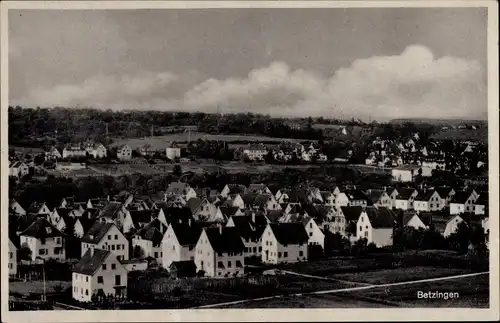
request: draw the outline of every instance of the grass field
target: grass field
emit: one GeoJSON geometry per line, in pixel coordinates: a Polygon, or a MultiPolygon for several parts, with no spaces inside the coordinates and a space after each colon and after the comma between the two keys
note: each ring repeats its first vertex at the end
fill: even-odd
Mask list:
{"type": "Polygon", "coordinates": [[[285,138],[276,138],[264,136],[244,135],[217,135],[195,132],[191,132],[190,139],[188,131],[183,133],[178,133],[160,136],[140,138],[115,139],[114,143],[110,146],[118,146],[123,144],[127,144],[133,149],[139,149],[147,143],[151,145],[154,149],[159,150],[165,149],[172,142],[187,142],[188,140],[195,141],[199,139],[224,141],[228,142],[237,141],[249,141],[266,143],[267,142],[273,142],[286,141],[301,142],[306,140],[289,139],[285,138]]]}
{"type": "Polygon", "coordinates": [[[452,139],[455,140],[470,140],[479,142],[483,143],[487,143],[488,139],[488,131],[487,127],[483,127],[476,130],[470,129],[450,129],[442,130],[437,133],[432,135],[431,138],[438,140],[452,139]]]}
{"type": "MultiPolygon", "coordinates": [[[[43,293],[43,281],[26,281],[28,282],[20,281],[15,282],[9,282],[9,292],[18,294],[27,295],[31,293],[39,294],[43,293]]],[[[59,285],[63,287],[63,290],[71,287],[71,282],[65,281],[46,281],[46,292],[51,293],[55,292],[54,287],[59,285]]]]}

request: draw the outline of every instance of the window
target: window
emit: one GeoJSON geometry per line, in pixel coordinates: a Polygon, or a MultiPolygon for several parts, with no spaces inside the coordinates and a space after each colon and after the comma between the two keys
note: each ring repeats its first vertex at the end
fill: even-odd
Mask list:
{"type": "Polygon", "coordinates": [[[116,248],[116,250],[121,250],[121,245],[117,245],[116,248]]]}
{"type": "Polygon", "coordinates": [[[103,264],[102,267],[103,270],[106,270],[106,264],[103,264]]]}
{"type": "Polygon", "coordinates": [[[112,270],[116,269],[116,264],[112,263],[114,264],[111,264],[111,269],[114,269],[112,270]]]}
{"type": "Polygon", "coordinates": [[[111,250],[115,251],[113,250],[115,250],[115,245],[111,245],[111,250]]]}
{"type": "Polygon", "coordinates": [[[278,252],[278,258],[281,258],[281,252],[278,252]]]}
{"type": "Polygon", "coordinates": [[[175,250],[175,245],[173,245],[172,248],[172,250],[175,250]]]}
{"type": "Polygon", "coordinates": [[[366,226],[366,229],[368,229],[368,226],[366,226]]]}
{"type": "Polygon", "coordinates": [[[85,295],[88,296],[88,289],[85,290],[85,295]]]}
{"type": "Polygon", "coordinates": [[[299,251],[299,256],[302,257],[303,255],[303,251],[299,251]]]}
{"type": "Polygon", "coordinates": [[[228,268],[231,268],[231,264],[232,265],[230,260],[229,262],[228,260],[228,268]]]}
{"type": "Polygon", "coordinates": [[[86,276],[86,282],[90,281],[89,280],[88,276],[86,276]]]}
{"type": "Polygon", "coordinates": [[[45,238],[41,238],[41,244],[44,245],[45,245],[46,241],[46,239],[45,238]]]}
{"type": "Polygon", "coordinates": [[[310,224],[310,228],[312,228],[312,221],[310,224]]]}
{"type": "Polygon", "coordinates": [[[116,233],[114,237],[116,241],[117,239],[118,241],[118,235],[116,233]]]}
{"type": "Polygon", "coordinates": [[[217,264],[217,268],[224,268],[222,260],[221,262],[220,260],[217,264]]]}
{"type": "Polygon", "coordinates": [[[368,237],[368,231],[365,232],[365,237],[368,237]]]}
{"type": "Polygon", "coordinates": [[[154,258],[158,258],[158,252],[154,252],[154,258]]]}
{"type": "Polygon", "coordinates": [[[286,258],[288,257],[288,252],[284,252],[284,256],[283,254],[284,258],[286,258]]]}
{"type": "Polygon", "coordinates": [[[61,238],[60,237],[56,237],[56,243],[59,244],[61,243],[61,238]]]}
{"type": "Polygon", "coordinates": [[[253,247],[253,251],[254,253],[257,252],[257,247],[253,247]]]}
{"type": "Polygon", "coordinates": [[[47,254],[46,250],[48,249],[40,249],[39,252],[40,255],[46,255],[47,254]]]}
{"type": "Polygon", "coordinates": [[[111,240],[111,235],[106,236],[108,237],[108,240],[111,240]]]}
{"type": "Polygon", "coordinates": [[[361,227],[360,225],[359,230],[362,231],[362,226],[361,227]]]}
{"type": "Polygon", "coordinates": [[[13,253],[11,252],[9,252],[9,258],[12,259],[13,257],[13,253]]]}
{"type": "Polygon", "coordinates": [[[122,244],[122,249],[125,250],[125,246],[126,245],[122,244]]]}
{"type": "Polygon", "coordinates": [[[262,247],[260,245],[259,250],[260,253],[262,251],[262,247]]]}

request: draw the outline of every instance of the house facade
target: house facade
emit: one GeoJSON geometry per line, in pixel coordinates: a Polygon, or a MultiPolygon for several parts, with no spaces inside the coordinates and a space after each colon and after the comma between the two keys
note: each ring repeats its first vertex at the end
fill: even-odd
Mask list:
{"type": "Polygon", "coordinates": [[[367,239],[368,243],[373,243],[378,247],[392,246],[393,242],[394,216],[390,210],[386,208],[367,207],[361,214],[357,223],[357,238],[359,239],[363,238],[367,239]]]}
{"type": "Polygon", "coordinates": [[[274,224],[268,224],[262,235],[262,262],[270,264],[287,263],[292,263],[300,261],[306,261],[308,258],[308,246],[309,236],[303,224],[301,223],[278,223],[274,224]]]}
{"type": "Polygon", "coordinates": [[[17,253],[18,249],[13,242],[9,239],[8,264],[9,274],[9,276],[13,276],[17,275],[17,253]]]}
{"type": "Polygon", "coordinates": [[[132,149],[127,145],[122,145],[117,148],[117,158],[121,160],[130,160],[132,157],[132,149]]]}
{"type": "Polygon", "coordinates": [[[32,261],[36,261],[38,257],[45,260],[52,259],[59,261],[65,261],[65,238],[64,234],[51,224],[44,218],[38,218],[24,231],[19,234],[20,238],[20,247],[26,246],[30,248],[31,252],[32,261]]]}
{"type": "Polygon", "coordinates": [[[110,251],[116,255],[119,260],[129,260],[129,242],[123,234],[114,223],[109,223],[97,221],[88,231],[82,239],[82,244],[81,248],[82,252],[82,256],[86,253],[88,249],[100,249],[110,251]]]}
{"type": "Polygon", "coordinates": [[[186,261],[194,261],[195,257],[195,249],[201,234],[202,228],[192,222],[184,223],[179,223],[173,222],[168,227],[163,237],[161,245],[163,255],[162,262],[162,267],[168,270],[173,262],[186,261]]]}

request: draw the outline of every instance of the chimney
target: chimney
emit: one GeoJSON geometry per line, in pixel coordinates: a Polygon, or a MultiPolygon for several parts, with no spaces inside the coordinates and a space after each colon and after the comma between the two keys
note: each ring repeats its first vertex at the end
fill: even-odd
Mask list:
{"type": "Polygon", "coordinates": [[[223,230],[221,223],[218,223],[219,233],[221,236],[222,234],[222,228],[223,230]]]}

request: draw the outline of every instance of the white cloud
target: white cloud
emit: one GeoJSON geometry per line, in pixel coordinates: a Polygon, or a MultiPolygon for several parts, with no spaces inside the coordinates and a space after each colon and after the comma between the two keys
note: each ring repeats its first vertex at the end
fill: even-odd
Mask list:
{"type": "Polygon", "coordinates": [[[482,67],[476,62],[453,57],[435,58],[430,50],[423,46],[411,45],[397,56],[379,56],[356,60],[348,67],[339,69],[332,75],[326,76],[302,69],[293,70],[285,62],[275,62],[266,67],[252,70],[246,78],[210,79],[194,84],[193,80],[186,82],[183,76],[169,73],[146,73],[118,78],[99,76],[78,85],[61,85],[51,89],[37,89],[27,101],[36,105],[73,105],[78,104],[103,108],[176,109],[214,111],[219,107],[225,112],[256,112],[282,116],[299,116],[356,117],[378,119],[387,119],[401,117],[458,117],[481,118],[486,116],[486,87],[482,67]]]}

